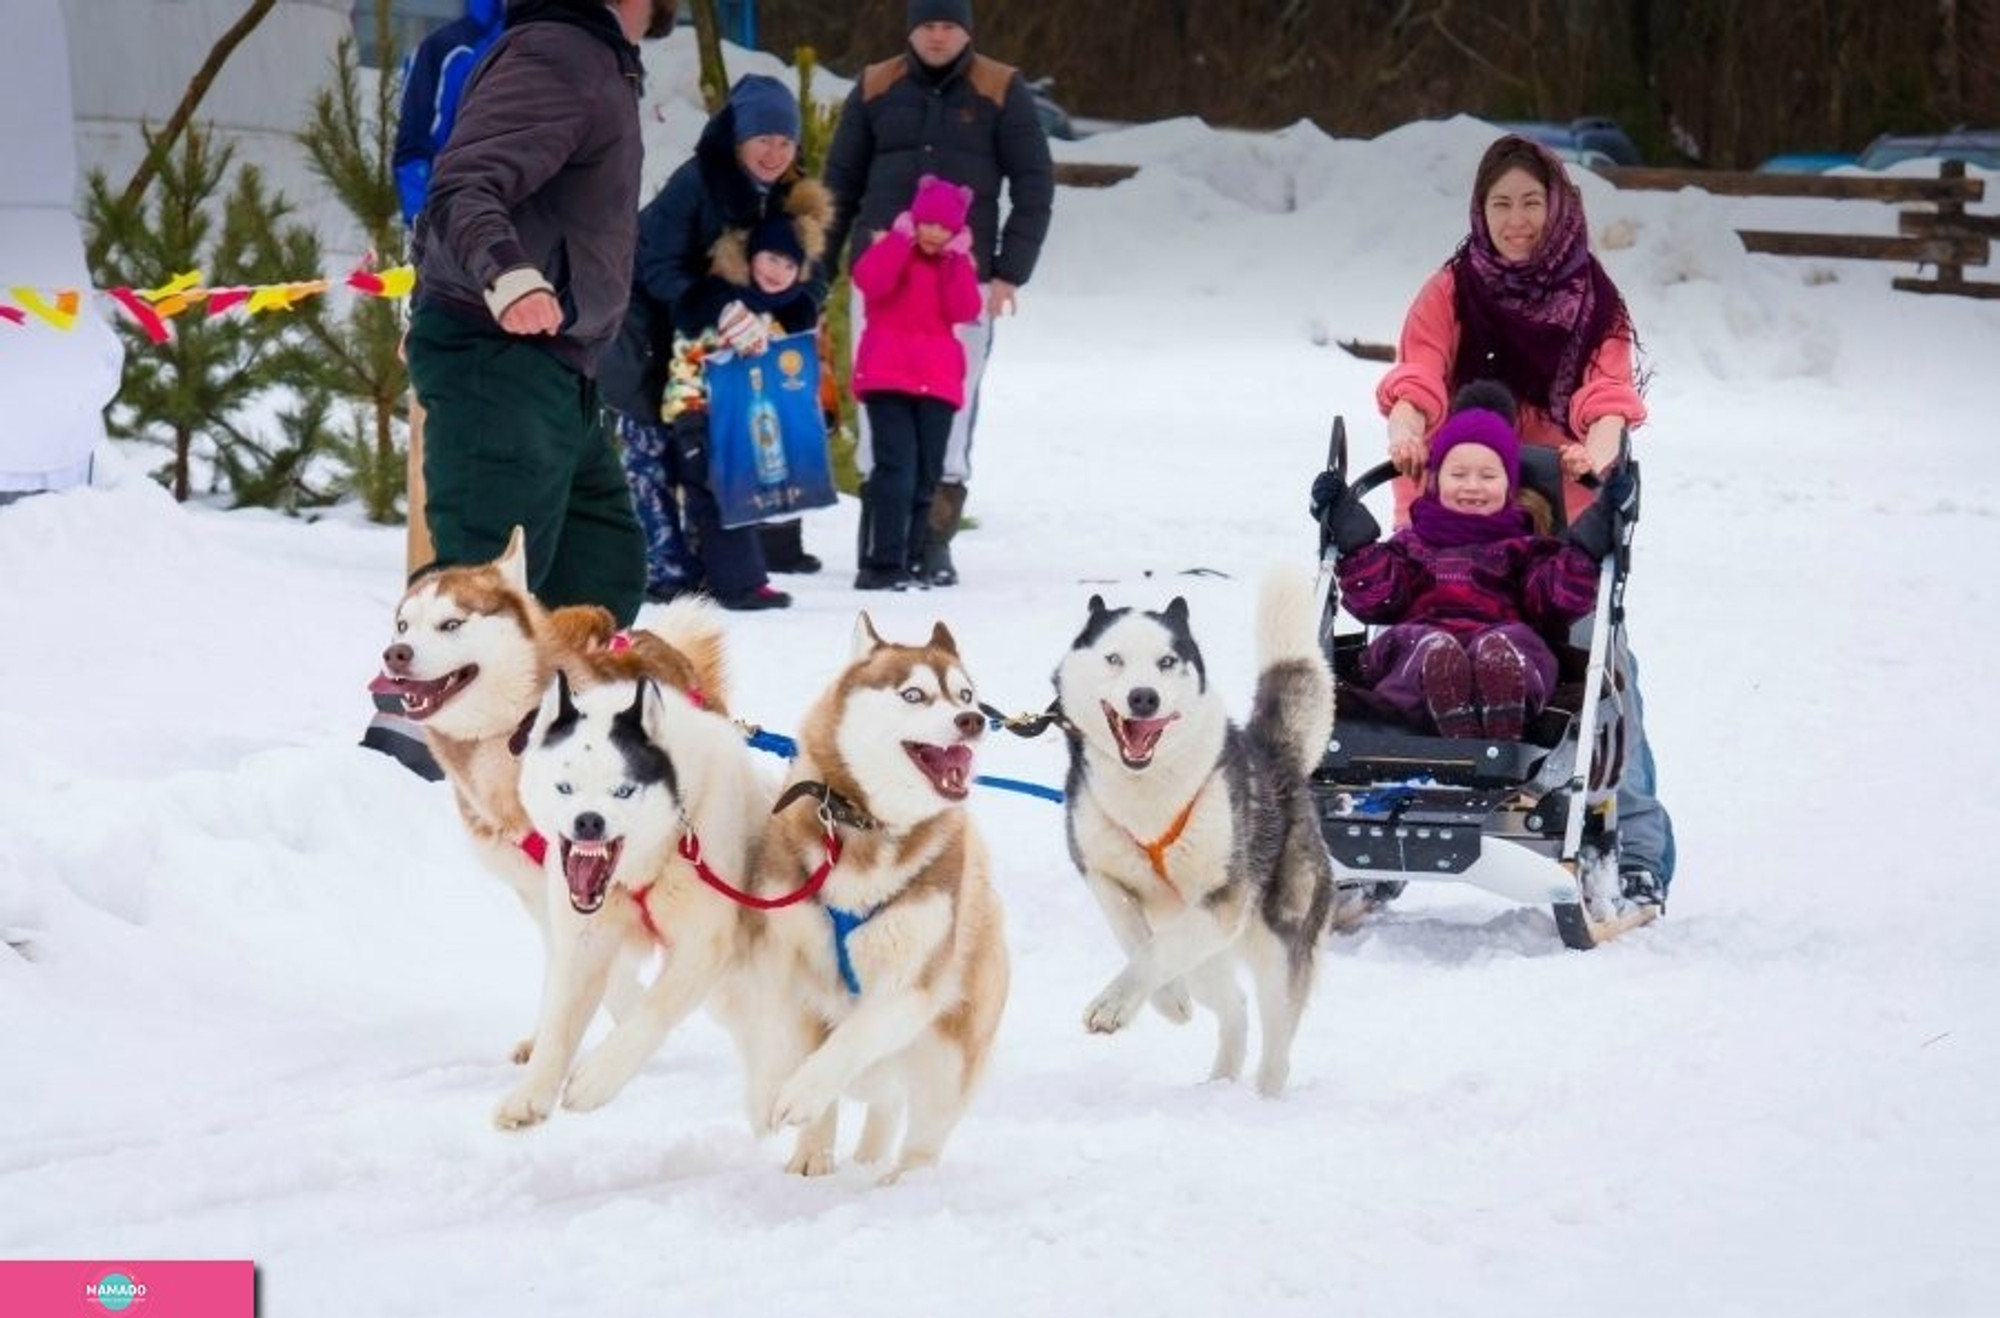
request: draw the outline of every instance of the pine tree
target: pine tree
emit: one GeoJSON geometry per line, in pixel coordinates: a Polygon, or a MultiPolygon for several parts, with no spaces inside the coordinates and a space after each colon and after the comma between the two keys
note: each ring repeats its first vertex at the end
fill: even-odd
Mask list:
{"type": "MultiPolygon", "coordinates": [[[[296,398],[311,394],[311,369],[296,315],[279,312],[249,315],[240,308],[212,317],[198,306],[173,319],[171,340],[154,345],[134,325],[119,323],[128,348],[120,391],[106,412],[112,436],[165,446],[171,456],[156,476],[183,502],[192,495],[198,468],[214,493],[231,470],[256,471],[284,449],[265,446],[251,433],[251,413],[274,390],[290,388],[296,398]]],[[[242,166],[221,206],[222,224],[215,226],[215,203],[232,164],[232,150],[215,144],[208,131],[189,124],[175,151],[158,153],[159,174],[137,203],[114,195],[101,170],[88,178],[85,214],[98,285],[156,286],[184,272],[201,270],[209,287],[281,282],[318,269],[316,238],[287,219],[291,210],[282,197],[269,192],[255,167],[242,166]]],[[[146,131],[149,154],[158,140],[146,131]]]]}
{"type": "MultiPolygon", "coordinates": [[[[835,375],[840,406],[839,422],[830,438],[830,451],[837,488],[849,493],[859,492],[860,476],[856,461],[858,426],[850,384],[852,355],[849,283],[845,270],[831,284],[825,304],[829,364],[835,375]]],[[[815,49],[805,45],[794,50],[802,126],[798,165],[805,177],[823,177],[825,159],[841,115],[840,107],[821,104],[812,95],[812,82],[818,63],[815,49]]],[[[830,268],[839,262],[839,254],[828,252],[823,259],[830,268]]]]}
{"type": "MultiPolygon", "coordinates": [[[[321,351],[319,367],[325,387],[359,402],[347,441],[341,445],[353,492],[359,496],[370,519],[382,523],[398,521],[397,503],[406,493],[407,428],[401,411],[409,380],[399,352],[403,324],[396,306],[382,298],[358,297],[339,316],[329,312],[305,322],[321,351]]],[[[396,81],[385,72],[395,63],[385,0],[377,0],[377,32],[384,73],[376,79],[372,103],[364,109],[353,42],[344,39],[337,50],[335,83],[315,97],[312,121],[300,135],[315,171],[359,223],[377,256],[384,259],[400,249],[400,212],[392,169],[396,81]]]]}

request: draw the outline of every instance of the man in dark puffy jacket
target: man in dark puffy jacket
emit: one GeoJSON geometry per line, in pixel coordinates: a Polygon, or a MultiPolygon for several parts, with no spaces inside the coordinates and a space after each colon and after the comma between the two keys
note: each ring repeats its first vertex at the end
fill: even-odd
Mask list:
{"type": "MultiPolygon", "coordinates": [[[[956,415],[932,512],[925,562],[916,566],[922,581],[943,587],[958,581],[949,546],[964,507],[979,389],[991,343],[993,319],[1015,310],[1015,292],[1030,278],[1049,224],[1054,194],[1053,164],[1031,91],[1019,71],[973,51],[971,0],[908,0],[909,46],[901,55],[867,67],[847,100],[823,172],[837,209],[829,247],[836,262],[851,239],[854,254],[864,249],[910,205],[919,178],[928,173],[972,188],[972,253],[985,292],[986,314],[962,332],[967,358],[966,405],[956,415]],[[1003,184],[1008,204],[1004,225],[1000,217],[1003,184]]],[[[872,464],[865,424],[857,460],[865,477],[872,464]]]]}
{"type": "Polygon", "coordinates": [[[530,589],[549,607],[594,602],[628,625],[641,604],[644,576],[642,540],[594,378],[597,357],[622,322],[631,281],[642,154],[638,102],[643,76],[636,40],[667,35],[674,20],[674,0],[510,0],[507,27],[469,80],[449,142],[438,157],[414,242],[418,278],[406,347],[413,386],[427,414],[424,465],[426,509],[439,567],[497,558],[515,525],[525,528],[530,589]]]}
{"type": "Polygon", "coordinates": [[[392,162],[405,226],[413,226],[427,194],[434,158],[448,140],[465,84],[476,64],[502,31],[503,0],[465,0],[463,16],[426,36],[406,63],[392,162]]]}

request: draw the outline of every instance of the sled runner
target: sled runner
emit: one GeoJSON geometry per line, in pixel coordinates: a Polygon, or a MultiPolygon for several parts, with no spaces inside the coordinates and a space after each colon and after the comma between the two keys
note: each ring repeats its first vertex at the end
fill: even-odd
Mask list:
{"type": "MultiPolygon", "coordinates": [[[[1637,513],[1637,469],[1625,441],[1618,459],[1634,480],[1634,493],[1602,568],[1594,611],[1561,635],[1547,636],[1559,662],[1558,685],[1518,741],[1448,738],[1422,732],[1375,710],[1364,698],[1358,661],[1369,634],[1341,612],[1335,573],[1339,552],[1322,523],[1320,638],[1336,673],[1338,710],[1334,732],[1312,782],[1323,835],[1342,887],[1359,887],[1373,905],[1387,902],[1413,881],[1471,884],[1514,901],[1551,907],[1561,939],[1569,948],[1590,949],[1654,919],[1659,908],[1630,902],[1623,896],[1618,870],[1615,790],[1624,766],[1626,689],[1623,598],[1637,513]]],[[[1564,501],[1555,451],[1524,446],[1520,465],[1522,486],[1539,493],[1553,511],[1552,535],[1564,532],[1564,501]]],[[[1349,482],[1360,498],[1389,484],[1397,472],[1385,461],[1349,482]]],[[[1328,468],[1347,481],[1345,422],[1335,418],[1328,468]]]]}

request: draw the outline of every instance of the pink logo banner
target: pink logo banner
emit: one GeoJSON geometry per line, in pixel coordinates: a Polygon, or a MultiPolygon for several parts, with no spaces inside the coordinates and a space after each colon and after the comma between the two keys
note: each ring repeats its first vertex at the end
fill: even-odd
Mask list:
{"type": "Polygon", "coordinates": [[[251,1260],[156,1261],[115,1259],[83,1261],[34,1261],[0,1260],[0,1313],[10,1318],[98,1318],[106,1314],[127,1314],[134,1318],[255,1318],[255,1271],[251,1260]]]}

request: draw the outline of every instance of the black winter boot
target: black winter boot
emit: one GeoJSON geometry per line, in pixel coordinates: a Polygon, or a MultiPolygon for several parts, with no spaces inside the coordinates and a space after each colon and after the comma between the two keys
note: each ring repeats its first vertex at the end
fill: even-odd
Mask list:
{"type": "Polygon", "coordinates": [[[810,574],[820,572],[823,561],[803,548],[801,520],[794,518],[786,521],[760,524],[758,532],[768,571],[773,573],[810,574]]]}

